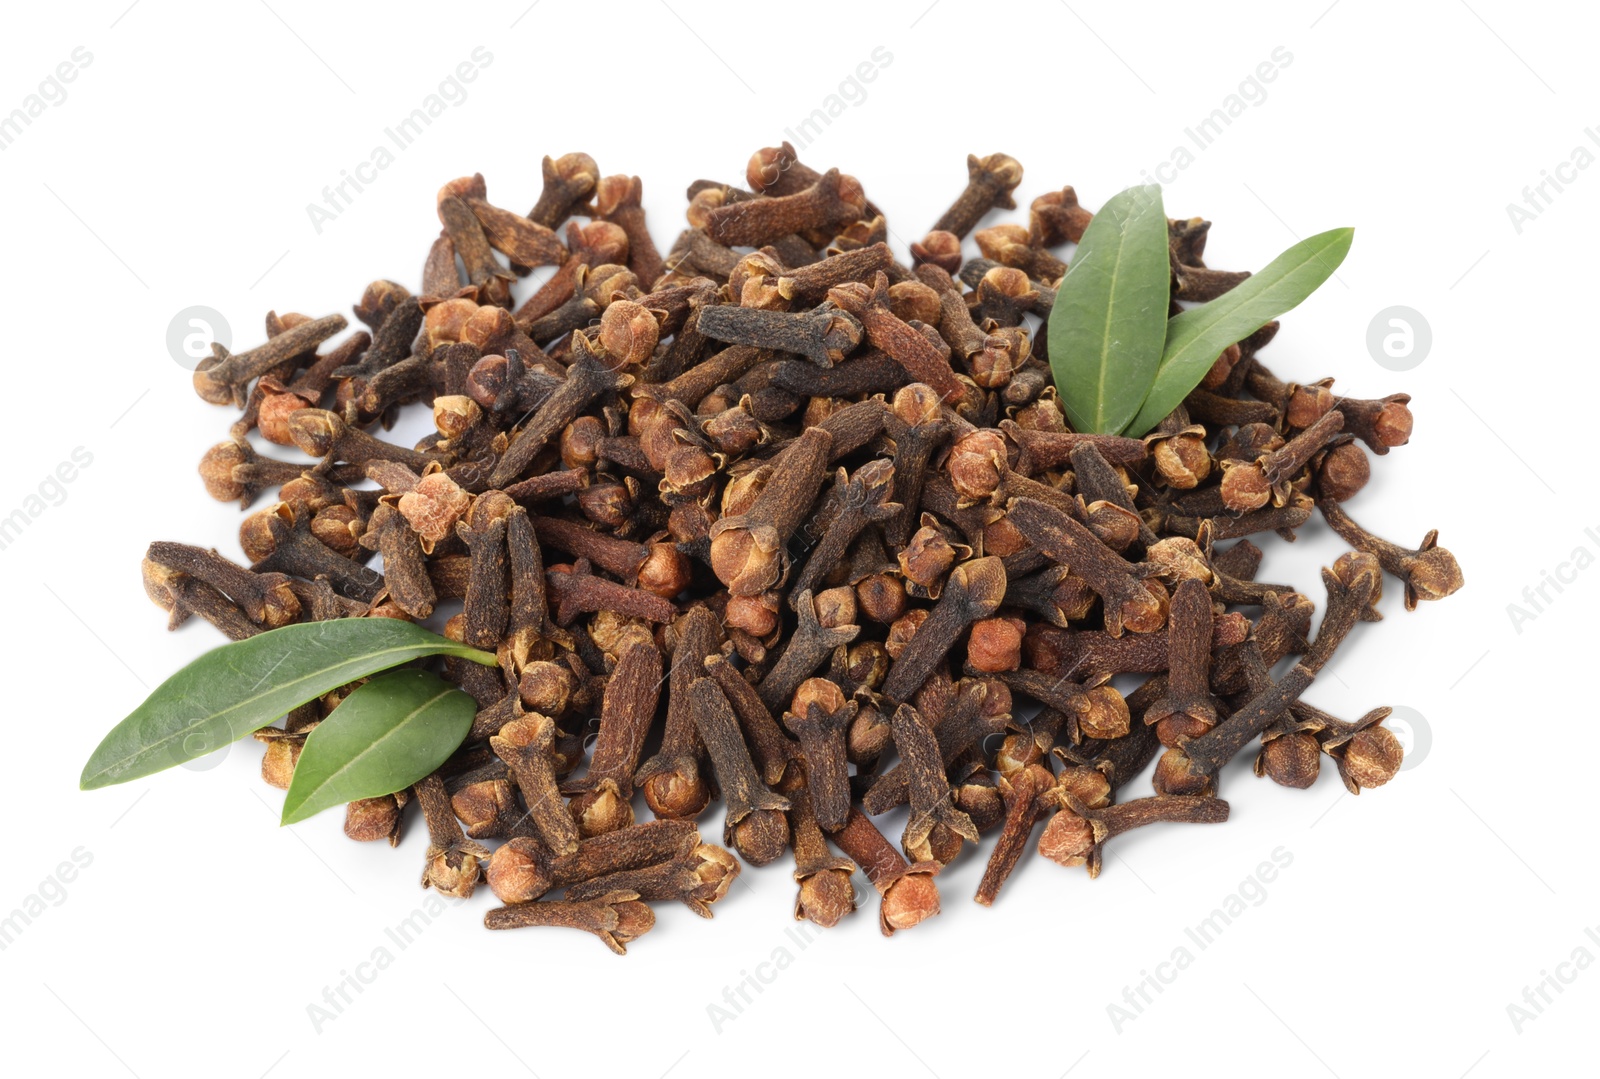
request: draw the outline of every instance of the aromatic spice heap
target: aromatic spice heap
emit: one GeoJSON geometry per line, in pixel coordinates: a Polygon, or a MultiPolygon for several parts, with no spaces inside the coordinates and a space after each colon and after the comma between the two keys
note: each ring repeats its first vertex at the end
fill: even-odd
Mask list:
{"type": "MultiPolygon", "coordinates": [[[[1347,722],[1301,699],[1357,622],[1374,621],[1384,572],[1402,583],[1408,608],[1459,589],[1461,571],[1431,533],[1415,551],[1366,533],[1343,508],[1368,482],[1369,459],[1408,442],[1409,396],[1339,397],[1331,382],[1280,379],[1261,359],[1277,321],[1208,354],[1200,383],[1148,433],[1073,431],[1046,354],[1066,245],[1079,243],[1094,219],[1069,186],[1034,199],[1026,222],[974,230],[994,208],[1011,208],[1023,167],[1005,154],[968,158],[968,184],[903,265],[888,248],[886,220],[852,176],[806,167],[788,144],[753,154],[743,187],[704,180],[689,186],[688,226],[662,257],[646,229],[638,177],[604,176],[586,154],[544,160],[544,189],[525,216],[491,203],[481,174],[445,185],[419,293],[386,279],[368,285],[353,313],[366,327],[334,344],[345,318],[268,314],[265,344],[232,356],[218,345],[193,376],[200,397],[244,412],[199,468],[209,493],[254,509],[240,527],[248,569],[205,549],[162,541],[148,548],[145,586],[177,623],[197,614],[237,641],[330,620],[423,620],[450,609],[443,676],[471,698],[447,744],[415,775],[345,803],[348,836],[395,843],[414,800],[430,835],[423,884],[464,897],[483,875],[503,905],[485,916],[489,929],[557,925],[588,930],[616,951],[654,925],[650,903],[677,899],[708,918],[741,864],[696,826],[721,798],[721,841],[754,866],[793,857],[797,916],[830,927],[855,909],[858,868],[879,894],[879,926],[889,935],[939,912],[938,871],[995,832],[976,899],[990,905],[1027,849],[1097,876],[1110,839],[1147,823],[1224,821],[1223,766],[1250,749],[1258,776],[1304,789],[1328,756],[1351,794],[1389,781],[1402,761],[1383,707],[1347,722]],[[1256,579],[1262,535],[1287,539],[1317,511],[1353,549],[1321,573],[1327,593],[1314,631],[1313,598],[1256,579]],[[431,407],[437,431],[408,448],[381,437],[411,403],[431,407]],[[253,433],[316,458],[315,465],[262,458],[246,439],[253,433]],[[539,265],[557,269],[518,304],[512,286],[539,265]],[[1156,758],[1153,796],[1127,798],[1127,785],[1156,758]],[[873,818],[907,807],[898,844],[873,818]]],[[[265,781],[291,790],[319,738],[366,692],[356,674],[259,731],[265,781]]],[[[1165,220],[1165,255],[1157,248],[1160,320],[1251,281],[1204,265],[1207,220],[1165,220]]]]}

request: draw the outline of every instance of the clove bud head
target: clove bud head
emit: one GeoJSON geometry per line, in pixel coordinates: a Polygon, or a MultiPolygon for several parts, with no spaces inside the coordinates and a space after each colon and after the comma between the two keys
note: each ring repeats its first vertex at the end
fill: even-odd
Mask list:
{"type": "Polygon", "coordinates": [[[295,769],[304,744],[295,739],[281,738],[268,743],[262,762],[261,769],[262,778],[268,785],[286,791],[291,783],[295,769]]]}
{"type": "Polygon", "coordinates": [[[1385,727],[1373,726],[1359,731],[1342,748],[1342,773],[1358,788],[1367,789],[1383,786],[1397,773],[1403,761],[1404,751],[1397,737],[1385,727]]]}
{"type": "Polygon", "coordinates": [[[965,593],[967,609],[974,620],[992,615],[1003,602],[1007,584],[1007,578],[1001,558],[989,556],[964,562],[951,572],[948,583],[950,587],[959,589],[965,593]]]}
{"type": "Polygon", "coordinates": [[[765,638],[781,626],[779,607],[781,599],[775,590],[752,596],[733,595],[728,598],[724,619],[727,626],[741,630],[756,638],[765,638]]]}
{"type": "Polygon", "coordinates": [[[887,653],[892,660],[899,660],[914,638],[919,628],[930,616],[927,608],[914,608],[894,620],[890,626],[884,646],[887,653]]]}
{"type": "Polygon", "coordinates": [[[1005,815],[1005,807],[1002,793],[986,772],[976,772],[953,789],[953,798],[957,807],[969,816],[980,833],[989,831],[1003,823],[1005,815]]]}
{"type": "Polygon", "coordinates": [[[464,395],[442,395],[435,398],[433,404],[433,417],[436,429],[444,439],[453,439],[460,437],[477,424],[482,416],[482,409],[471,397],[464,395]]]}
{"type": "Polygon", "coordinates": [[[824,590],[815,596],[815,606],[819,625],[826,629],[833,629],[856,624],[857,614],[856,596],[854,590],[845,585],[824,590]]]}
{"type": "Polygon", "coordinates": [[[1196,769],[1193,762],[1181,747],[1174,747],[1166,750],[1158,762],[1153,778],[1153,786],[1159,795],[1209,795],[1213,793],[1214,781],[1212,776],[1196,769]]]}
{"type": "Polygon", "coordinates": [[[709,806],[712,792],[709,785],[701,775],[693,760],[689,759],[678,767],[655,773],[643,780],[639,787],[652,813],[659,819],[695,819],[709,806]]]}
{"type": "Polygon", "coordinates": [[[578,687],[576,677],[567,666],[553,661],[540,660],[529,663],[523,668],[519,683],[519,693],[524,706],[530,711],[553,717],[559,716],[566,712],[578,687]]]}
{"type": "Polygon", "coordinates": [[[939,293],[921,280],[906,280],[890,285],[887,295],[891,312],[903,321],[910,322],[914,320],[937,326],[941,316],[939,293]]]}
{"type": "Polygon", "coordinates": [[[734,595],[749,595],[765,591],[777,584],[782,573],[782,563],[775,530],[769,527],[754,529],[735,525],[722,530],[711,541],[710,553],[713,570],[734,595]]]}
{"type": "Polygon", "coordinates": [[[611,908],[616,923],[602,938],[617,954],[625,954],[623,946],[639,938],[655,926],[655,916],[649,905],[637,899],[612,903],[611,908]]]}
{"type": "Polygon", "coordinates": [[[401,495],[397,501],[397,507],[423,543],[424,553],[431,553],[434,545],[454,534],[455,523],[465,515],[472,504],[474,498],[444,472],[435,472],[421,478],[412,489],[401,495]]]}
{"type": "Polygon", "coordinates": [[[1364,552],[1351,551],[1340,555],[1329,572],[1332,578],[1330,589],[1335,587],[1358,592],[1370,587],[1373,603],[1381,595],[1382,575],[1380,563],[1375,556],[1364,552]]]}
{"type": "Polygon", "coordinates": [[[429,855],[424,872],[423,884],[450,898],[467,898],[472,895],[480,875],[480,866],[476,856],[468,851],[454,850],[433,852],[429,855]]]}
{"type": "Polygon", "coordinates": [[[695,877],[700,883],[693,891],[693,898],[707,905],[723,899],[741,871],[740,862],[725,849],[714,844],[702,843],[692,853],[695,877]]]}
{"type": "Polygon", "coordinates": [[[802,717],[809,715],[811,705],[817,706],[824,715],[831,715],[843,709],[847,703],[844,693],[836,684],[827,678],[813,677],[802,681],[793,694],[790,706],[790,712],[793,716],[802,717]]]}
{"type": "Polygon", "coordinates": [[[595,161],[589,154],[575,152],[562,155],[553,162],[551,168],[555,176],[566,182],[578,191],[574,198],[583,198],[593,189],[598,180],[600,171],[595,161]]]}
{"type": "Polygon", "coordinates": [[[500,820],[514,808],[515,801],[510,782],[506,779],[494,779],[471,783],[451,796],[452,810],[464,826],[469,837],[480,838],[494,834],[500,820]]]}
{"type": "Polygon", "coordinates": [[[1159,577],[1176,585],[1185,580],[1194,579],[1205,585],[1210,585],[1214,577],[1209,561],[1195,540],[1185,537],[1165,537],[1147,548],[1145,561],[1155,566],[1159,577]]]}
{"type": "Polygon", "coordinates": [[[1221,493],[1224,504],[1233,512],[1242,513],[1261,508],[1269,502],[1272,492],[1272,486],[1261,467],[1254,463],[1237,463],[1225,469],[1221,482],[1221,493]]]}
{"type": "Polygon", "coordinates": [[[940,913],[940,897],[932,872],[916,871],[925,866],[935,870],[940,866],[936,861],[913,866],[911,871],[892,880],[883,890],[880,907],[880,926],[886,936],[898,930],[909,929],[940,913]]]}
{"type": "Polygon", "coordinates": [[[850,646],[846,654],[847,660],[846,674],[852,683],[870,690],[875,690],[881,685],[889,666],[888,654],[882,642],[874,641],[860,641],[850,646]]]}
{"type": "Polygon", "coordinates": [[[1176,489],[1185,490],[1194,488],[1211,473],[1211,458],[1203,439],[1198,435],[1181,433],[1173,437],[1162,440],[1155,445],[1152,456],[1157,470],[1169,486],[1176,489]]]}
{"type": "Polygon", "coordinates": [[[931,598],[937,598],[941,590],[941,579],[957,559],[959,553],[937,525],[925,524],[915,532],[896,558],[905,579],[920,589],[931,598]]]}
{"type": "Polygon", "coordinates": [[[596,787],[573,798],[568,807],[575,821],[580,837],[587,838],[621,830],[633,824],[635,817],[631,803],[622,793],[614,780],[607,778],[601,780],[596,787]]]}
{"type": "Polygon", "coordinates": [[[745,860],[756,866],[763,866],[771,863],[782,855],[788,843],[789,831],[786,815],[780,810],[754,809],[734,827],[730,839],[734,846],[745,860]]]}
{"type": "Polygon", "coordinates": [[[1407,605],[1414,608],[1417,601],[1441,600],[1459,590],[1465,581],[1454,554],[1444,548],[1436,546],[1437,532],[1430,532],[1424,543],[1424,548],[1408,562],[1406,582],[1407,605]]]}
{"type": "Polygon", "coordinates": [[[1413,429],[1414,417],[1405,400],[1387,400],[1379,411],[1373,422],[1374,432],[1382,445],[1389,448],[1400,446],[1408,442],[1413,429]]]}
{"type": "Polygon", "coordinates": [[[1354,440],[1337,445],[1328,451],[1321,461],[1318,471],[1318,484],[1321,494],[1338,503],[1343,503],[1361,491],[1370,479],[1370,462],[1366,453],[1354,440]]]}
{"type": "Polygon", "coordinates": [[[638,571],[637,586],[669,600],[674,598],[686,589],[690,582],[691,568],[687,557],[672,544],[659,542],[650,544],[645,558],[638,571]]]}
{"type": "Polygon", "coordinates": [[[1026,626],[1021,619],[1014,617],[991,617],[977,622],[972,626],[967,647],[967,663],[972,669],[984,673],[993,673],[1016,670],[1021,666],[1023,634],[1026,626]]]}
{"type": "Polygon", "coordinates": [[[1088,690],[1076,702],[1077,717],[1080,730],[1088,737],[1103,739],[1119,738],[1127,734],[1131,726],[1131,714],[1125,699],[1115,688],[1109,685],[1101,685],[1088,690]]]}
{"type": "Polygon", "coordinates": [[[932,423],[939,418],[941,407],[941,398],[932,387],[924,383],[916,382],[903,387],[896,392],[891,405],[891,411],[894,416],[909,427],[932,423]]]}
{"type": "Polygon", "coordinates": [[[914,264],[931,263],[953,275],[958,271],[962,262],[961,239],[953,233],[946,230],[935,230],[929,232],[921,241],[911,244],[911,252],[914,264]]]}
{"type": "Polygon", "coordinates": [[[1297,789],[1307,789],[1317,780],[1320,770],[1321,751],[1314,734],[1298,730],[1267,741],[1260,752],[1256,766],[1257,774],[1266,776],[1279,785],[1297,789]]]}
{"type": "Polygon", "coordinates": [[[262,398],[258,412],[257,426],[264,438],[273,443],[286,446],[292,444],[288,422],[294,413],[311,406],[306,399],[297,393],[281,392],[268,392],[262,398]]]}
{"type": "Polygon", "coordinates": [[[487,882],[496,897],[502,902],[508,904],[530,902],[546,894],[553,885],[548,853],[541,843],[529,837],[514,837],[497,849],[490,858],[486,872],[487,882]]]}
{"type": "Polygon", "coordinates": [[[392,846],[398,844],[401,807],[394,794],[358,800],[347,804],[344,831],[347,837],[358,842],[388,840],[392,846]]]}
{"type": "Polygon", "coordinates": [[[1161,745],[1170,747],[1178,746],[1204,735],[1216,726],[1216,716],[1198,710],[1167,712],[1155,723],[1157,739],[1161,745]]]}
{"type": "Polygon", "coordinates": [[[1123,551],[1133,543],[1140,535],[1141,518],[1134,512],[1108,501],[1100,500],[1090,503],[1086,508],[1088,527],[1106,546],[1116,551],[1123,551]]]}
{"type": "Polygon", "coordinates": [[[747,164],[746,179],[752,190],[761,193],[779,182],[784,173],[796,164],[793,148],[786,145],[781,147],[764,147],[753,153],[747,164]]]}
{"type": "Polygon", "coordinates": [[[1101,770],[1089,766],[1075,765],[1064,768],[1056,778],[1056,789],[1051,795],[1064,806],[1068,796],[1091,809],[1102,808],[1110,804],[1112,792],[1109,780],[1101,770]]]}
{"type": "Polygon", "coordinates": [[[856,909],[856,899],[850,871],[843,869],[825,868],[801,879],[795,910],[796,920],[808,920],[825,928],[831,928],[856,909]]]}
{"type": "Polygon", "coordinates": [[[231,440],[212,446],[203,456],[198,469],[207,493],[214,499],[225,502],[239,500],[245,494],[245,485],[235,478],[235,469],[249,463],[253,455],[249,448],[231,440]]]}
{"type": "Polygon", "coordinates": [[[989,500],[995,495],[1007,471],[1007,454],[1005,441],[998,431],[990,429],[980,429],[959,439],[951,449],[946,465],[952,484],[963,501],[973,503],[989,500]]]}
{"type": "Polygon", "coordinates": [[[606,307],[602,315],[599,335],[600,343],[616,363],[623,365],[643,364],[649,360],[658,342],[660,325],[655,315],[641,304],[631,300],[617,300],[606,307]]]}
{"type": "Polygon", "coordinates": [[[1091,822],[1070,809],[1062,809],[1052,817],[1040,837],[1038,848],[1041,855],[1062,866],[1073,867],[1085,865],[1096,844],[1095,830],[1091,822]]]}
{"type": "Polygon", "coordinates": [[[855,586],[857,602],[863,616],[872,621],[887,624],[893,623],[906,613],[907,597],[903,580],[898,576],[888,573],[875,573],[863,579],[855,586]]]}
{"type": "MultiPolygon", "coordinates": [[[[700,499],[710,494],[714,487],[717,468],[716,460],[702,448],[694,445],[676,444],[669,449],[662,461],[663,478],[660,485],[661,493],[687,499],[700,499]]],[[[657,424],[653,430],[663,429],[665,424],[657,424]]]]}
{"type": "Polygon", "coordinates": [[[295,412],[288,419],[289,436],[297,448],[312,457],[326,457],[345,433],[346,427],[342,418],[336,413],[327,410],[307,408],[295,412]]]}
{"type": "Polygon", "coordinates": [[[430,346],[436,348],[440,345],[459,341],[465,324],[479,307],[474,300],[454,296],[430,307],[424,317],[424,331],[430,346]]]}

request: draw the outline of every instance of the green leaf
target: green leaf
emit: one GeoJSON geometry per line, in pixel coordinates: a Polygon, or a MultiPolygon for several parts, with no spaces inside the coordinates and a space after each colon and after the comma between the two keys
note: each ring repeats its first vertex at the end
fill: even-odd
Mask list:
{"type": "Polygon", "coordinates": [[[360,618],[298,624],[269,631],[209,651],[170,677],[104,738],[87,763],[80,778],[80,789],[94,789],[145,776],[194,759],[271,723],[295,707],[354,680],[426,655],[443,654],[495,666],[494,655],[447,640],[406,621],[383,618],[360,618]]]}
{"type": "Polygon", "coordinates": [[[1222,351],[1299,304],[1334,274],[1350,249],[1355,230],[1343,227],[1315,235],[1292,246],[1262,270],[1218,298],[1173,317],[1168,324],[1161,367],[1140,410],[1124,433],[1137,437],[1156,427],[1200,382],[1222,351]]]}
{"type": "Polygon", "coordinates": [[[1075,430],[1087,433],[1119,433],[1137,413],[1156,374],[1165,337],[1170,290],[1168,226],[1159,185],[1130,187],[1109,199],[1087,227],[1060,287],[1049,322],[1048,352],[1062,406],[1075,430]]]}
{"type": "Polygon", "coordinates": [[[477,708],[475,699],[436,676],[422,670],[404,670],[377,676],[355,690],[307,736],[286,795],[281,822],[286,825],[303,820],[327,808],[404,789],[433,772],[457,748],[470,731],[477,708]]]}

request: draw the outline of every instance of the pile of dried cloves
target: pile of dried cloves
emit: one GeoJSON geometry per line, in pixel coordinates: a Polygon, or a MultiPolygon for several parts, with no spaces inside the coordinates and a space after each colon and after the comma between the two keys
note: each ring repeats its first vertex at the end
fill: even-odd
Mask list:
{"type": "MultiPolygon", "coordinates": [[[[1259,358],[1277,322],[1228,348],[1184,404],[1144,439],[1071,432],[1057,403],[1041,329],[1067,264],[1058,254],[1092,219],[1070,186],[1034,199],[1027,222],[979,229],[972,259],[964,239],[995,208],[1012,208],[1023,168],[1006,154],[968,158],[968,185],[902,265],[886,245],[886,220],[852,176],[806,167],[788,144],[752,156],[744,188],[704,180],[689,187],[688,227],[663,258],[647,233],[638,177],[604,176],[583,153],[544,160],[544,189],[526,216],[489,203],[482,175],[446,184],[419,294],[386,279],[369,285],[353,311],[366,327],[334,344],[345,318],[269,314],[264,345],[231,356],[218,345],[193,376],[200,397],[244,412],[200,466],[209,493],[248,506],[277,489],[240,527],[248,569],[200,547],[153,543],[144,566],[150,593],[180,621],[195,613],[236,639],[297,621],[369,617],[423,620],[452,609],[445,635],[498,654],[499,669],[446,659],[445,673],[480,705],[470,735],[447,764],[408,791],[349,804],[345,829],[353,839],[397,841],[406,804],[417,801],[430,836],[424,882],[449,895],[470,895],[482,871],[503,905],[485,917],[490,929],[556,924],[590,930],[617,951],[654,924],[648,902],[678,900],[707,917],[740,868],[727,849],[701,842],[695,821],[721,797],[723,842],[755,866],[793,855],[797,916],[829,927],[854,910],[857,869],[877,888],[883,933],[911,927],[939,910],[937,873],[988,831],[997,832],[976,899],[991,904],[1043,821],[1041,855],[1096,875],[1110,838],[1145,823],[1225,820],[1215,787],[1224,765],[1253,744],[1256,772],[1289,787],[1309,787],[1327,755],[1352,793],[1388,782],[1402,757],[1381,708],[1351,723],[1300,699],[1356,622],[1375,620],[1383,571],[1403,582],[1408,607],[1459,589],[1460,569],[1432,533],[1413,551],[1366,533],[1342,508],[1368,481],[1369,459],[1409,440],[1408,395],[1366,400],[1279,378],[1259,358]],[[1259,534],[1293,538],[1315,509],[1353,549],[1323,573],[1326,606],[1313,634],[1311,598],[1257,579],[1259,534]],[[408,403],[431,405],[436,431],[411,448],[380,437],[408,403]],[[305,464],[258,456],[251,433],[315,458],[305,464]],[[1153,797],[1118,799],[1156,756],[1153,797]],[[512,286],[538,266],[556,267],[519,306],[512,286]],[[907,806],[898,846],[873,821],[907,806]]],[[[1206,220],[1170,221],[1172,303],[1219,296],[1248,276],[1205,267],[1206,220]]],[[[286,788],[306,734],[343,698],[337,692],[262,732],[266,781],[286,788]]]]}

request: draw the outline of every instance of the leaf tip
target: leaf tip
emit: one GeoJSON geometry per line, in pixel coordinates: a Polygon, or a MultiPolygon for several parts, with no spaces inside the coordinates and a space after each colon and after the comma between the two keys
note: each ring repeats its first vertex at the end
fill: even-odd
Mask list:
{"type": "Polygon", "coordinates": [[[1352,244],[1356,229],[1353,225],[1328,230],[1320,235],[1347,251],[1352,244]]]}
{"type": "Polygon", "coordinates": [[[284,805],[280,814],[279,827],[286,827],[305,819],[304,808],[306,803],[303,799],[297,802],[290,799],[286,793],[284,805]]]}
{"type": "Polygon", "coordinates": [[[94,771],[94,762],[92,758],[84,767],[79,777],[79,790],[84,791],[97,789],[108,784],[104,772],[94,771]]]}

